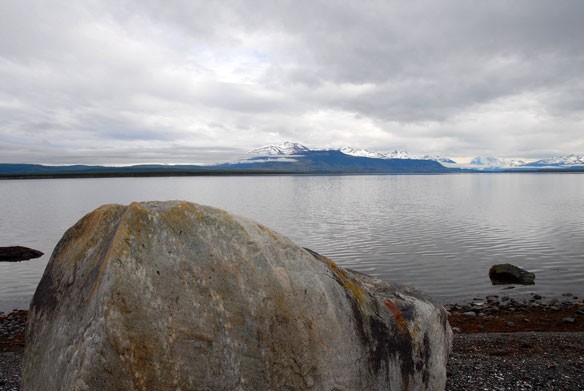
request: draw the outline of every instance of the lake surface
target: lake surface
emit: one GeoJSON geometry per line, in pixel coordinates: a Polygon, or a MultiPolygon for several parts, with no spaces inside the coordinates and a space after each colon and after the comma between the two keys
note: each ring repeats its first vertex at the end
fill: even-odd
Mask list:
{"type": "Polygon", "coordinates": [[[105,203],[127,204],[133,201],[181,199],[221,208],[256,220],[287,236],[298,244],[330,257],[339,264],[392,281],[412,285],[432,295],[442,302],[465,301],[491,293],[522,295],[534,292],[555,298],[565,291],[584,297],[584,174],[459,174],[454,175],[280,176],[145,178],[65,179],[0,181],[0,246],[22,245],[46,252],[42,258],[20,263],[0,263],[0,311],[27,307],[54,247],[66,229],[91,210],[105,203]],[[506,290],[501,286],[491,286],[487,272],[491,265],[505,262],[521,266],[536,274],[536,285],[506,290]]]}

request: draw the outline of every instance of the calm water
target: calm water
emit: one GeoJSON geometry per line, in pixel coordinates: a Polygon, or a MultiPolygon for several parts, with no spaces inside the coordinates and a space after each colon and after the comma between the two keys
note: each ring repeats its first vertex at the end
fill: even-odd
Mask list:
{"type": "Polygon", "coordinates": [[[22,263],[0,263],[0,311],[27,307],[53,248],[65,230],[88,212],[105,203],[128,203],[132,201],[181,199],[222,208],[255,219],[289,237],[297,243],[330,257],[341,265],[378,276],[387,280],[413,285],[431,294],[443,302],[464,301],[491,293],[502,292],[502,287],[492,287],[486,273],[492,264],[508,262],[521,266],[536,274],[536,285],[508,290],[506,294],[519,295],[534,292],[554,297],[568,291],[584,297],[584,174],[469,174],[464,175],[378,176],[295,176],[83,179],[0,181],[0,246],[22,245],[38,249],[47,254],[42,258],[22,263]]]}

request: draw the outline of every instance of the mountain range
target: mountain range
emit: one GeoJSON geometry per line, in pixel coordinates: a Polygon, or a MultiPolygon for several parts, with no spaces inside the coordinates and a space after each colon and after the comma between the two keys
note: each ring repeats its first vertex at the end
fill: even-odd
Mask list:
{"type": "MultiPolygon", "coordinates": [[[[332,151],[339,151],[345,155],[370,158],[383,159],[399,159],[422,160],[430,160],[445,163],[456,164],[456,162],[450,159],[436,156],[424,155],[417,155],[406,151],[396,150],[388,152],[373,152],[363,149],[348,147],[343,147],[338,149],[328,149],[332,151]]],[[[284,142],[283,144],[277,145],[272,145],[252,150],[247,153],[260,156],[274,156],[295,155],[312,150],[298,143],[284,142]]]]}
{"type": "Polygon", "coordinates": [[[86,165],[50,166],[34,164],[0,164],[0,178],[26,178],[108,176],[155,176],[269,174],[390,174],[470,172],[483,171],[542,171],[557,170],[584,171],[584,156],[571,155],[529,162],[488,157],[476,157],[468,164],[459,164],[448,158],[426,155],[417,155],[406,151],[374,152],[363,149],[348,147],[336,149],[311,149],[298,143],[287,142],[277,145],[271,145],[250,151],[247,157],[236,162],[207,165],[182,165],[150,164],[127,166],[92,166],[86,165]]]}
{"type": "Polygon", "coordinates": [[[494,157],[476,157],[471,160],[467,167],[471,169],[482,170],[495,170],[510,169],[523,170],[546,169],[584,169],[584,155],[576,155],[573,154],[569,155],[556,157],[529,162],[518,160],[505,159],[494,157]]]}
{"type": "MultiPolygon", "coordinates": [[[[421,155],[401,150],[395,150],[388,152],[379,152],[350,147],[343,147],[329,151],[338,151],[346,155],[376,159],[394,159],[425,160],[436,161],[449,168],[467,169],[485,171],[497,171],[511,169],[523,169],[527,170],[540,168],[579,169],[584,169],[584,155],[570,155],[528,162],[521,160],[507,159],[489,156],[485,157],[481,156],[474,157],[468,164],[460,164],[450,158],[430,155],[421,155]]],[[[306,152],[313,151],[305,146],[298,143],[285,142],[279,145],[272,145],[252,150],[247,153],[258,156],[278,156],[283,157],[288,156],[301,155],[306,152]]],[[[325,149],[318,149],[319,152],[325,149]]]]}
{"type": "Polygon", "coordinates": [[[284,142],[278,145],[270,145],[247,152],[253,157],[234,163],[228,163],[216,166],[222,169],[241,169],[257,171],[295,172],[302,173],[439,173],[450,172],[447,168],[435,161],[428,159],[423,159],[396,157],[390,153],[385,154],[347,147],[336,149],[311,149],[299,143],[284,142]]]}

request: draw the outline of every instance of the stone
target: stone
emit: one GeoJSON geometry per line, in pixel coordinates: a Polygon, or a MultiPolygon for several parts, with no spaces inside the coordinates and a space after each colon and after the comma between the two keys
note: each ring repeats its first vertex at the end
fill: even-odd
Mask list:
{"type": "Polygon", "coordinates": [[[513,322],[508,322],[507,321],[506,326],[511,328],[515,327],[515,323],[513,322]]]}
{"type": "Polygon", "coordinates": [[[521,284],[526,285],[531,285],[535,283],[535,274],[529,272],[512,264],[507,263],[505,264],[498,264],[491,267],[489,271],[489,277],[493,285],[521,284]]]}
{"type": "Polygon", "coordinates": [[[281,389],[312,390],[350,389],[355,390],[442,390],[446,381],[446,364],[453,336],[445,309],[417,290],[390,283],[338,266],[328,258],[302,248],[262,225],[217,209],[180,201],[133,203],[128,206],[106,205],[88,214],[67,231],[56,247],[32,300],[29,314],[22,374],[22,390],[277,390],[281,389]]]}
{"type": "Polygon", "coordinates": [[[576,323],[575,322],[575,318],[570,317],[566,317],[562,319],[563,323],[572,324],[576,323]]]}
{"type": "Polygon", "coordinates": [[[471,316],[472,317],[477,316],[476,312],[472,311],[466,311],[468,312],[464,312],[463,315],[467,316],[471,316]]]}
{"type": "Polygon", "coordinates": [[[20,246],[11,246],[7,247],[0,247],[0,262],[18,262],[38,258],[44,255],[44,253],[40,251],[26,247],[20,246]]]}

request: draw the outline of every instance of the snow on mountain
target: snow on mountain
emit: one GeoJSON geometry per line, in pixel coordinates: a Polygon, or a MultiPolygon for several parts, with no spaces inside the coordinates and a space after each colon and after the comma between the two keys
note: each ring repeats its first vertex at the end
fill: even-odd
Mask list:
{"type": "Polygon", "coordinates": [[[416,155],[406,151],[398,150],[393,150],[395,151],[388,152],[384,154],[387,159],[406,159],[425,160],[420,156],[416,155]]]}
{"type": "Polygon", "coordinates": [[[431,160],[436,161],[440,163],[453,164],[457,164],[454,160],[437,156],[431,155],[418,155],[411,153],[407,151],[398,150],[394,150],[385,154],[386,158],[391,159],[406,159],[427,160],[431,160]]]}
{"type": "Polygon", "coordinates": [[[571,154],[571,155],[549,158],[551,159],[544,159],[533,162],[527,164],[527,166],[534,167],[563,167],[584,166],[584,155],[579,155],[571,154]]]}
{"type": "Polygon", "coordinates": [[[251,154],[265,156],[271,156],[275,155],[279,156],[286,155],[295,155],[303,152],[310,151],[310,149],[298,143],[285,142],[279,145],[271,145],[252,150],[247,153],[251,154]]]}
{"type": "MultiPolygon", "coordinates": [[[[386,153],[374,152],[364,149],[349,147],[348,146],[337,149],[335,149],[346,155],[360,157],[383,159],[401,159],[424,160],[433,160],[441,163],[456,164],[453,160],[436,156],[424,155],[417,155],[406,151],[396,150],[386,153]]],[[[295,155],[310,151],[310,149],[298,143],[285,142],[279,145],[271,145],[252,150],[247,153],[260,156],[278,156],[295,155]]]]}
{"type": "Polygon", "coordinates": [[[483,169],[509,168],[517,167],[521,167],[526,164],[524,161],[520,160],[504,159],[490,156],[486,157],[480,156],[473,158],[469,164],[472,168],[483,169]]]}
{"type": "Polygon", "coordinates": [[[440,163],[447,164],[457,164],[457,162],[449,158],[445,158],[437,156],[427,155],[425,155],[421,158],[424,160],[431,160],[436,161],[440,163]]]}
{"type": "Polygon", "coordinates": [[[339,149],[340,152],[347,155],[361,157],[376,158],[380,158],[382,159],[386,157],[382,154],[377,152],[373,152],[366,150],[362,149],[358,149],[350,147],[344,147],[339,149]]]}
{"type": "Polygon", "coordinates": [[[344,147],[339,149],[339,151],[347,155],[355,156],[372,158],[389,159],[402,159],[425,160],[431,160],[436,161],[441,163],[452,164],[456,164],[456,162],[448,158],[444,158],[436,156],[426,155],[423,156],[410,153],[406,151],[396,150],[386,153],[373,152],[367,150],[349,147],[344,147]]]}

